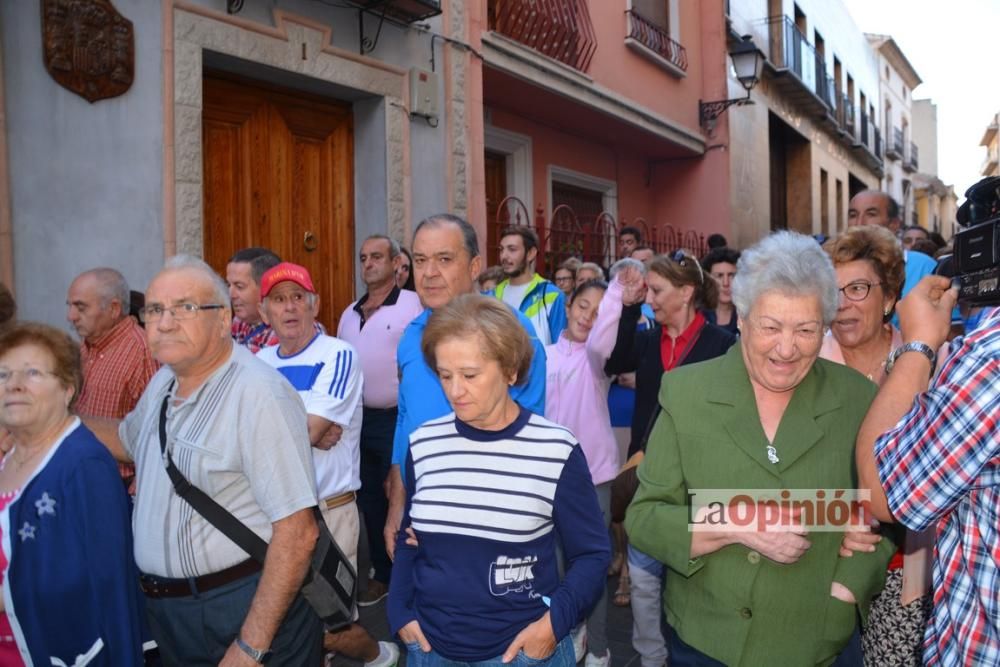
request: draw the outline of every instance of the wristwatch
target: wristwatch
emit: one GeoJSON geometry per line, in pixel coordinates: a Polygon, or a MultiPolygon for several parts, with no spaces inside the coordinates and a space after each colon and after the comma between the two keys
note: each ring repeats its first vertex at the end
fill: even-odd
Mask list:
{"type": "Polygon", "coordinates": [[[887,361],[885,369],[886,376],[890,373],[898,357],[907,352],[918,352],[922,354],[927,358],[931,365],[930,376],[933,377],[936,368],[937,358],[937,354],[931,346],[923,342],[917,341],[913,341],[904,344],[894,350],[890,355],[887,361]]]}
{"type": "Polygon", "coordinates": [[[259,664],[266,664],[271,658],[273,654],[270,649],[262,650],[255,649],[245,642],[241,637],[237,636],[235,642],[238,648],[259,664]]]}

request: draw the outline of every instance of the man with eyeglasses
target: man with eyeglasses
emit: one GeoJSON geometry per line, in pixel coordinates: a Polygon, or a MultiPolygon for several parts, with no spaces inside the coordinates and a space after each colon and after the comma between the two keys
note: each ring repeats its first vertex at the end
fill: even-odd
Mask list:
{"type": "MultiPolygon", "coordinates": [[[[124,276],[117,270],[109,268],[94,268],[78,275],[70,285],[67,296],[67,318],[81,339],[81,364],[83,372],[83,386],[74,410],[81,416],[121,419],[134,409],[147,385],[159,367],[148,348],[144,331],[129,315],[130,291],[124,276]]],[[[134,495],[134,465],[121,463],[119,469],[122,479],[134,495]]]]}
{"type": "Polygon", "coordinates": [[[121,422],[95,419],[84,420],[119,460],[136,461],[138,487],[133,518],[135,553],[151,628],[165,664],[249,665],[270,660],[270,665],[313,665],[321,662],[321,629],[319,618],[299,594],[318,534],[313,512],[318,502],[305,408],[291,384],[233,340],[226,284],[201,260],[181,255],[171,259],[150,284],[141,314],[152,355],[165,366],[153,377],[134,411],[121,422]],[[178,496],[164,469],[164,450],[188,480],[269,544],[263,567],[178,496]]]}

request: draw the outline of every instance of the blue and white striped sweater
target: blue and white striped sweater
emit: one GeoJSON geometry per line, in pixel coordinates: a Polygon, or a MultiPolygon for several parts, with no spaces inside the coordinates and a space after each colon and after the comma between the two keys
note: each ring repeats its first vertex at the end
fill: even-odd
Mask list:
{"type": "Polygon", "coordinates": [[[418,536],[419,548],[406,547],[404,538],[397,547],[389,609],[390,623],[394,631],[416,618],[434,649],[450,659],[467,661],[488,659],[502,654],[516,634],[551,608],[553,629],[559,640],[587,613],[600,595],[610,554],[607,535],[583,452],[569,431],[523,409],[515,423],[500,432],[483,432],[457,420],[453,414],[426,423],[411,434],[407,481],[408,501],[403,526],[410,525],[418,536]],[[560,582],[556,557],[556,540],[561,541],[567,564],[566,577],[560,582]]]}

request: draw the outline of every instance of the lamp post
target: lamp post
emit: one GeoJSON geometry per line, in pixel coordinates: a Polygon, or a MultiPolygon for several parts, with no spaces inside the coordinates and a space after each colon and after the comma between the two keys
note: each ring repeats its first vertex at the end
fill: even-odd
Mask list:
{"type": "Polygon", "coordinates": [[[701,125],[710,136],[713,132],[717,118],[731,106],[751,104],[750,93],[754,86],[759,82],[765,57],[763,53],[756,47],[750,35],[745,35],[729,51],[738,80],[747,92],[746,97],[706,102],[699,100],[699,119],[701,125]]]}

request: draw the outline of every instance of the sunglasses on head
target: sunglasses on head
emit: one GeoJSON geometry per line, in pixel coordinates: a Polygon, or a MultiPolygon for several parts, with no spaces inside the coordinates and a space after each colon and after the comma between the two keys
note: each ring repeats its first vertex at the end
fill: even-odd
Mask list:
{"type": "Polygon", "coordinates": [[[704,272],[699,262],[686,254],[683,250],[678,249],[670,256],[671,260],[686,268],[689,265],[685,262],[691,262],[696,266],[699,274],[699,279],[700,283],[704,283],[704,272]]]}

